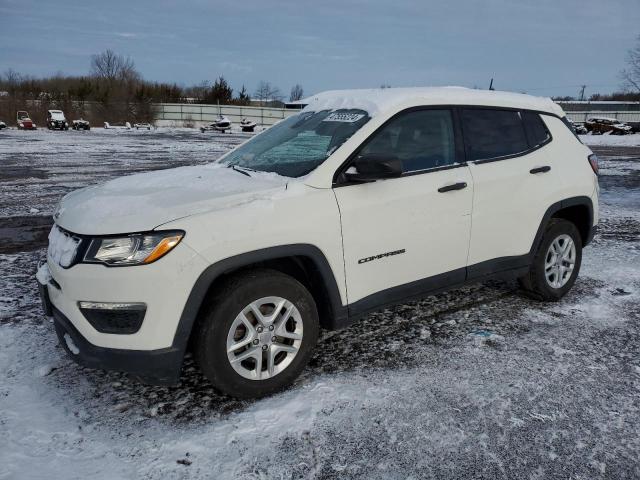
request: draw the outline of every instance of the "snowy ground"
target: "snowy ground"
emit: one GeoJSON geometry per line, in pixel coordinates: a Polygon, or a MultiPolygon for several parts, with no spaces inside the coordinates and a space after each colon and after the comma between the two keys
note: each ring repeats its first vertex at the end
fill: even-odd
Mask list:
{"type": "Polygon", "coordinates": [[[241,402],[218,395],[198,373],[190,359],[185,366],[182,384],[174,388],[145,387],[119,374],[82,369],[66,358],[38,304],[32,277],[38,260],[45,256],[39,231],[45,229],[55,201],[68,190],[128,172],[209,161],[243,138],[179,130],[148,132],[0,132],[0,258],[0,479],[235,478],[239,479],[288,478],[545,478],[640,478],[640,149],[631,145],[593,147],[601,158],[602,218],[599,236],[585,252],[582,273],[572,292],[559,304],[541,304],[522,297],[512,283],[490,283],[468,287],[380,312],[343,331],[324,334],[310,366],[291,390],[257,402],[241,402]]]}
{"type": "Polygon", "coordinates": [[[593,135],[590,134],[586,135],[580,135],[580,139],[587,145],[592,146],[625,146],[629,147],[634,146],[640,146],[640,134],[620,135],[593,135]]]}

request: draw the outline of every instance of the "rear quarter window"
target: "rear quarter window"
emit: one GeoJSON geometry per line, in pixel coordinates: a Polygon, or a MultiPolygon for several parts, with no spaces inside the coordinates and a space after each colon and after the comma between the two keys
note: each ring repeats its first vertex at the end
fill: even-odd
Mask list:
{"type": "Polygon", "coordinates": [[[550,140],[551,136],[546,126],[538,113],[525,111],[521,113],[527,138],[531,148],[535,148],[545,143],[550,140]]]}

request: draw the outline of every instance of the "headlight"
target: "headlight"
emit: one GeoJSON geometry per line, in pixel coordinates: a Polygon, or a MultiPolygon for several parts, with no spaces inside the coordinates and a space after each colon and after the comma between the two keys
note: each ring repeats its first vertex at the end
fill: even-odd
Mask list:
{"type": "Polygon", "coordinates": [[[24,127],[24,124],[22,123],[19,124],[20,127],[24,127]]]}
{"type": "Polygon", "coordinates": [[[167,231],[163,232],[153,232],[146,234],[136,234],[120,237],[93,238],[84,256],[84,263],[100,263],[112,266],[125,266],[149,264],[161,258],[173,249],[183,238],[185,232],[175,231],[167,231]]]}

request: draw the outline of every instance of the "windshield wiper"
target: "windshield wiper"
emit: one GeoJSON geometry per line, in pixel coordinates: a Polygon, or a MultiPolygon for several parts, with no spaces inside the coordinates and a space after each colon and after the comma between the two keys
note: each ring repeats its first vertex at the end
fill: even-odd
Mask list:
{"type": "Polygon", "coordinates": [[[251,175],[247,172],[239,168],[234,164],[229,164],[227,168],[230,168],[244,175],[251,177],[251,175]]]}

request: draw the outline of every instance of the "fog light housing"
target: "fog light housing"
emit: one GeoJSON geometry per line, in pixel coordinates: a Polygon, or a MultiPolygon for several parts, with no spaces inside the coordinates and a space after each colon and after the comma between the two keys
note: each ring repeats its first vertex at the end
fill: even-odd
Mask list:
{"type": "Polygon", "coordinates": [[[146,303],[124,303],[94,302],[82,301],[77,303],[81,312],[94,329],[101,333],[116,334],[134,334],[140,329],[146,313],[146,303]]]}

